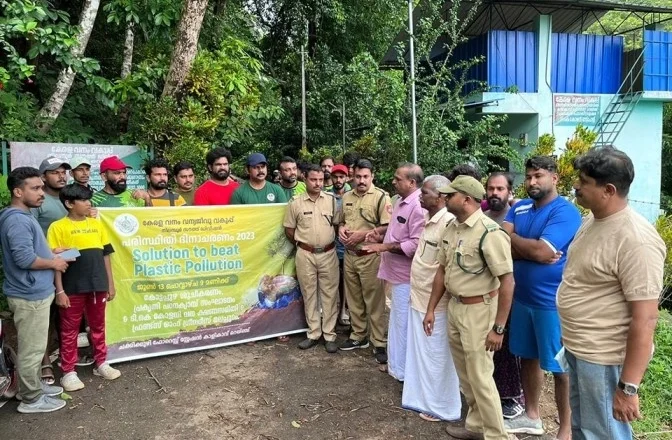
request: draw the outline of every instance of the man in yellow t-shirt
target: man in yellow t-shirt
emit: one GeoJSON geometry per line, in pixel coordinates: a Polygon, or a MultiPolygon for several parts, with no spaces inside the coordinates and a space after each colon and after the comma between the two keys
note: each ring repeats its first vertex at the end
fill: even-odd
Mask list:
{"type": "Polygon", "coordinates": [[[186,205],[186,202],[182,196],[171,191],[168,187],[169,171],[170,167],[168,163],[165,159],[160,158],[151,160],[144,167],[148,184],[148,193],[151,199],[151,206],[158,207],[174,207],[186,205]]]}

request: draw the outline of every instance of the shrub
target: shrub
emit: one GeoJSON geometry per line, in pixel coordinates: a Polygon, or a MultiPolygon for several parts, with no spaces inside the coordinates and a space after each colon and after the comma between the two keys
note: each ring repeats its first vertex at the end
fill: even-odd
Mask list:
{"type": "Polygon", "coordinates": [[[649,365],[640,390],[640,408],[644,419],[633,423],[633,428],[638,437],[663,438],[670,438],[663,435],[655,436],[654,433],[670,432],[672,428],[672,413],[669,408],[672,401],[672,387],[670,387],[670,379],[672,375],[672,317],[668,311],[662,311],[655,334],[654,340],[656,348],[655,354],[649,365]]]}
{"type": "Polygon", "coordinates": [[[668,251],[666,257],[664,275],[664,291],[660,302],[663,307],[669,308],[672,304],[671,300],[672,292],[672,215],[668,215],[666,216],[660,216],[656,221],[655,226],[659,234],[665,243],[668,251]]]}

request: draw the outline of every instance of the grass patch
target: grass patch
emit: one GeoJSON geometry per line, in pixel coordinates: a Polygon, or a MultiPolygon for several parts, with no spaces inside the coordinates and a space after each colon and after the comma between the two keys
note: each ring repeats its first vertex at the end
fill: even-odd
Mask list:
{"type": "Polygon", "coordinates": [[[672,317],[668,311],[662,309],[654,339],[656,347],[656,351],[643,380],[640,392],[640,406],[644,419],[633,423],[633,429],[637,438],[667,439],[672,438],[672,384],[672,317]]]}

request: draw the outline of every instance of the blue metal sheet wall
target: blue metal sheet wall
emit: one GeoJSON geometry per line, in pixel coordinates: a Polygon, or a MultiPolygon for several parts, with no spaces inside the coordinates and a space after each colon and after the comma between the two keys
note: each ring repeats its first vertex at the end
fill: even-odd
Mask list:
{"type": "MultiPolygon", "coordinates": [[[[459,45],[455,49],[450,63],[454,65],[464,61],[469,61],[477,57],[487,57],[487,35],[482,35],[473,38],[459,45]]],[[[483,83],[487,81],[487,60],[485,60],[475,65],[470,68],[467,76],[468,80],[478,81],[483,83]]],[[[463,94],[468,94],[476,90],[480,89],[480,84],[473,82],[466,84],[463,90],[463,94]]]]}
{"type": "Polygon", "coordinates": [[[537,65],[537,39],[534,32],[522,31],[493,30],[488,32],[488,58],[487,62],[488,72],[488,83],[493,91],[502,91],[515,86],[518,92],[525,92],[534,93],[538,91],[537,65]]]}
{"type": "Polygon", "coordinates": [[[576,34],[561,34],[553,33],[552,38],[552,59],[551,88],[554,93],[574,93],[587,94],[594,93],[605,94],[616,93],[621,83],[624,42],[623,36],[611,36],[576,34]]]}
{"type": "Polygon", "coordinates": [[[646,30],[644,33],[644,91],[672,91],[672,33],[659,31],[650,31],[646,30]]]}

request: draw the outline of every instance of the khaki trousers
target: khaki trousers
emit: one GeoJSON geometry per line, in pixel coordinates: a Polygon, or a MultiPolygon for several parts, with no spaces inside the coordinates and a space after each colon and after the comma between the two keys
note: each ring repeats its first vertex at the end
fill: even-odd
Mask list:
{"type": "Polygon", "coordinates": [[[34,401],[42,394],[41,373],[41,364],[47,345],[49,324],[50,306],[54,299],[54,295],[52,293],[47,299],[36,301],[31,301],[19,298],[7,297],[9,307],[13,314],[14,324],[16,328],[18,341],[17,364],[17,369],[19,381],[19,393],[24,401],[29,403],[34,401]]]}
{"type": "Polygon", "coordinates": [[[386,324],[384,320],[385,302],[384,283],[377,277],[380,261],[380,256],[376,254],[357,256],[345,251],[344,273],[345,291],[350,314],[350,319],[352,330],[350,339],[360,341],[364,340],[368,335],[370,326],[370,339],[374,347],[386,347],[387,341],[385,336],[386,324]]]}
{"type": "Polygon", "coordinates": [[[486,351],[485,342],[487,335],[493,327],[497,311],[497,298],[484,303],[466,305],[450,299],[448,307],[448,333],[450,347],[462,390],[468,406],[465,428],[473,432],[483,433],[486,440],[506,440],[508,437],[504,427],[502,411],[498,392],[493,377],[494,366],[493,359],[493,352],[486,351]]]}
{"type": "Polygon", "coordinates": [[[297,276],[304,300],[304,307],[308,328],[307,337],[317,341],[322,335],[326,341],[336,341],[335,329],[338,311],[339,263],[335,250],[319,254],[314,254],[298,247],[295,259],[297,276]]]}

